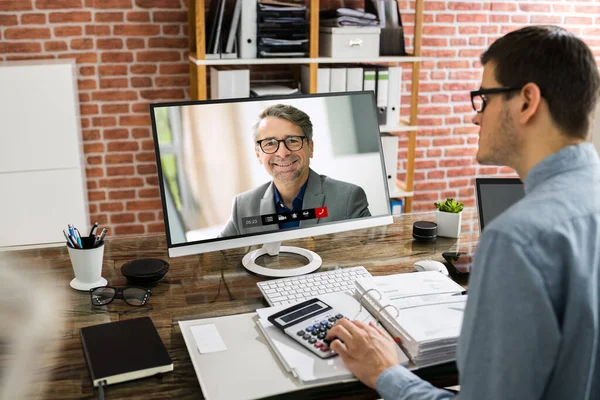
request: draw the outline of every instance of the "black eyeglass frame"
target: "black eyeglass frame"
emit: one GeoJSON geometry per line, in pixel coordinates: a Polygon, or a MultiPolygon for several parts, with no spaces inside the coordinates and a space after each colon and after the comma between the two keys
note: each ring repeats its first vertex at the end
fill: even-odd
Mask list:
{"type": "Polygon", "coordinates": [[[256,141],[256,143],[264,154],[273,154],[277,152],[279,150],[281,142],[283,142],[285,147],[290,151],[299,151],[303,148],[304,144],[304,140],[305,138],[308,143],[308,139],[306,136],[302,136],[292,135],[293,136],[288,136],[284,139],[280,140],[273,138],[268,138],[256,141]],[[285,141],[291,138],[300,138],[301,140],[301,145],[299,149],[293,150],[289,148],[287,143],[285,141]],[[261,143],[265,141],[277,141],[277,145],[276,149],[272,152],[266,152],[263,148],[261,143]]]}
{"type": "Polygon", "coordinates": [[[494,88],[482,89],[470,92],[472,106],[475,112],[479,113],[483,113],[487,105],[487,100],[483,96],[487,95],[503,93],[507,93],[513,91],[521,90],[521,87],[500,87],[498,88],[494,88]],[[482,105],[481,110],[477,110],[477,107],[475,106],[474,97],[480,96],[482,101],[482,105]]]}
{"type": "Polygon", "coordinates": [[[109,286],[107,285],[93,288],[89,290],[90,294],[90,300],[92,305],[100,307],[105,306],[111,303],[116,299],[122,299],[126,303],[131,306],[138,307],[144,306],[148,301],[152,293],[152,289],[137,286],[117,287],[109,286]],[[145,294],[142,304],[132,304],[128,302],[123,294],[124,291],[130,289],[135,289],[144,290],[145,294]],[[93,292],[98,289],[112,289],[115,291],[113,296],[108,302],[101,304],[95,304],[93,300],[93,292]]]}

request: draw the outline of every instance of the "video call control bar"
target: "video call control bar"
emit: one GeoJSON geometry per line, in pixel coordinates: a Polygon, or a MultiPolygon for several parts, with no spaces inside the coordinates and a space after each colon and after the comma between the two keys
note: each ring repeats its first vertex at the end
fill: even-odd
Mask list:
{"type": "Polygon", "coordinates": [[[282,223],[321,218],[325,218],[328,216],[327,207],[320,207],[316,208],[296,211],[282,213],[268,214],[257,216],[242,218],[242,224],[244,228],[249,228],[282,223]]]}

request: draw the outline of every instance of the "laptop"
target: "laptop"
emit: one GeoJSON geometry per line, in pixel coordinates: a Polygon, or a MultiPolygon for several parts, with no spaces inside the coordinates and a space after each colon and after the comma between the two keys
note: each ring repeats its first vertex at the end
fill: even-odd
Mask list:
{"type": "Polygon", "coordinates": [[[480,228],[480,232],[483,232],[484,228],[495,218],[512,205],[524,197],[524,189],[523,184],[519,178],[476,178],[476,190],[480,228]]]}

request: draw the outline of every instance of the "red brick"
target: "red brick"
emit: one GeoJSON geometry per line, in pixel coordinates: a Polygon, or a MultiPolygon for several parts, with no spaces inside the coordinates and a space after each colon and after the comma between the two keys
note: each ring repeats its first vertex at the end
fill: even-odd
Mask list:
{"type": "Polygon", "coordinates": [[[105,91],[99,91],[92,93],[92,100],[97,101],[128,101],[137,100],[137,92],[133,91],[103,90],[105,91]]]}
{"type": "Polygon", "coordinates": [[[106,200],[106,195],[105,191],[88,191],[88,200],[91,201],[101,201],[106,200]]]}
{"type": "Polygon", "coordinates": [[[426,182],[420,182],[415,184],[415,191],[424,191],[439,190],[444,189],[447,187],[447,183],[444,181],[430,181],[426,182]]]}
{"type": "Polygon", "coordinates": [[[154,162],[156,161],[156,157],[154,152],[141,152],[136,154],[136,161],[141,162],[154,162]]]}
{"type": "Polygon", "coordinates": [[[473,159],[471,158],[462,158],[458,159],[446,159],[440,160],[440,167],[452,167],[465,166],[472,165],[473,163],[473,159]]]}
{"type": "Polygon", "coordinates": [[[127,12],[126,17],[127,21],[132,22],[149,22],[150,20],[150,13],[148,12],[127,12]]]}
{"type": "Polygon", "coordinates": [[[148,47],[151,48],[171,48],[169,49],[178,48],[187,49],[188,45],[188,40],[183,38],[150,38],[148,42],[148,47]]]}
{"type": "Polygon", "coordinates": [[[438,23],[454,23],[455,21],[455,15],[451,14],[437,14],[435,17],[435,22],[438,23]]]}
{"type": "Polygon", "coordinates": [[[416,159],[415,162],[415,169],[420,169],[418,170],[427,169],[432,169],[437,168],[437,162],[434,160],[420,160],[416,159]]]}
{"type": "Polygon", "coordinates": [[[137,115],[133,116],[121,116],[119,119],[119,125],[122,126],[149,126],[151,122],[150,120],[150,116],[148,115],[137,115]]]}
{"type": "Polygon", "coordinates": [[[165,231],[165,227],[163,222],[159,222],[161,223],[156,223],[148,224],[147,228],[149,233],[164,233],[165,231]]]}
{"type": "Polygon", "coordinates": [[[180,89],[172,89],[168,90],[142,90],[140,93],[141,97],[145,99],[152,100],[165,99],[169,100],[184,99],[185,95],[184,91],[180,89]]]}
{"type": "Polygon", "coordinates": [[[139,149],[139,145],[137,142],[133,141],[117,141],[115,142],[109,142],[107,146],[107,151],[110,152],[119,152],[136,151],[139,149]]]}
{"type": "Polygon", "coordinates": [[[142,24],[138,25],[134,24],[128,25],[114,25],[114,36],[154,36],[160,34],[160,29],[158,25],[146,24],[142,24]]]}
{"type": "Polygon", "coordinates": [[[484,175],[497,175],[499,170],[499,168],[497,167],[480,167],[479,170],[479,174],[484,175]]]}
{"type": "Polygon", "coordinates": [[[443,89],[449,91],[463,91],[468,92],[474,90],[480,85],[476,82],[468,82],[464,83],[452,82],[450,83],[446,83],[443,85],[443,89]]]}
{"type": "Polygon", "coordinates": [[[90,101],[90,97],[89,93],[79,93],[78,98],[79,98],[79,102],[82,103],[88,102],[90,101]]]}
{"type": "Polygon", "coordinates": [[[159,87],[170,87],[177,86],[190,87],[190,81],[189,76],[175,76],[173,77],[160,77],[156,78],[156,85],[159,87]]]}
{"type": "Polygon", "coordinates": [[[95,21],[98,22],[123,22],[124,20],[124,13],[122,12],[97,12],[95,15],[95,21]]]}
{"type": "Polygon", "coordinates": [[[186,11],[153,11],[153,22],[187,22],[188,15],[186,11]]]}
{"type": "Polygon", "coordinates": [[[156,73],[157,69],[157,65],[134,65],[130,67],[131,73],[136,74],[152,74],[156,73]]]}
{"type": "Polygon", "coordinates": [[[78,11],[80,12],[53,12],[49,14],[49,22],[54,23],[66,23],[85,22],[89,22],[92,20],[90,12],[78,11]]]}
{"type": "Polygon", "coordinates": [[[164,35],[179,35],[179,25],[165,25],[162,27],[162,31],[164,35]]]}
{"type": "Polygon", "coordinates": [[[160,198],[160,193],[158,188],[151,188],[147,189],[140,189],[138,193],[139,197],[142,198],[160,198]]]}
{"type": "Polygon", "coordinates": [[[457,49],[423,49],[422,52],[423,56],[429,57],[444,58],[449,58],[456,57],[457,53],[457,49]]]}
{"type": "Polygon", "coordinates": [[[502,11],[513,12],[517,11],[516,4],[511,3],[507,2],[493,2],[495,3],[491,3],[491,11],[502,11]]]}
{"type": "Polygon", "coordinates": [[[102,113],[105,114],[111,114],[128,113],[129,111],[129,105],[127,104],[104,104],[106,105],[102,105],[102,113]]]}
{"type": "Polygon", "coordinates": [[[424,106],[419,108],[419,113],[422,115],[447,115],[451,112],[451,108],[450,107],[430,106],[424,106]]]}
{"type": "Polygon", "coordinates": [[[89,104],[91,105],[81,105],[80,108],[80,113],[83,115],[87,115],[98,114],[99,109],[98,105],[94,104],[89,104]]]}
{"type": "Polygon", "coordinates": [[[149,112],[149,103],[134,103],[136,104],[132,104],[132,111],[135,113],[145,113],[149,112]]]}
{"type": "Polygon", "coordinates": [[[87,6],[92,7],[99,9],[129,9],[133,7],[132,0],[104,0],[100,1],[96,0],[86,0],[92,3],[87,6]]]}
{"type": "Polygon", "coordinates": [[[107,176],[127,176],[134,175],[134,167],[132,166],[120,166],[118,167],[107,167],[107,176]]]}
{"type": "Polygon", "coordinates": [[[132,53],[128,52],[103,52],[101,55],[101,61],[104,63],[129,63],[133,61],[133,57],[132,53]]]}
{"type": "MultiPolygon", "coordinates": [[[[132,177],[130,178],[118,178],[102,179],[99,181],[100,187],[116,188],[121,189],[119,188],[136,187],[143,187],[144,183],[143,179],[139,177],[132,177]]],[[[110,192],[109,195],[110,198],[110,192]]]]}
{"type": "Polygon", "coordinates": [[[64,51],[68,50],[68,46],[66,42],[64,41],[47,41],[45,42],[44,43],[44,47],[46,51],[64,51]]]}
{"type": "Polygon", "coordinates": [[[185,62],[187,63],[179,64],[161,64],[159,68],[160,73],[161,75],[174,74],[188,74],[189,72],[189,63],[185,62]]]}
{"type": "Polygon", "coordinates": [[[87,118],[81,118],[80,123],[81,121],[81,127],[84,128],[84,129],[89,127],[90,125],[90,120],[87,118]]]}
{"type": "Polygon", "coordinates": [[[86,38],[84,39],[72,39],[70,45],[72,50],[84,50],[93,48],[93,39],[86,38]]]}
{"type": "Polygon", "coordinates": [[[127,46],[127,48],[131,50],[136,49],[145,49],[146,45],[144,39],[128,38],[126,42],[127,46]]]}
{"type": "Polygon", "coordinates": [[[102,156],[88,156],[87,159],[87,163],[93,165],[97,165],[102,164],[102,156]]]}
{"type": "Polygon", "coordinates": [[[480,27],[476,26],[460,26],[459,29],[459,34],[464,35],[474,35],[479,33],[480,29],[480,27]]]}
{"type": "Polygon", "coordinates": [[[103,50],[114,50],[123,48],[123,43],[122,39],[111,38],[109,39],[97,39],[96,44],[97,48],[103,50]]]}
{"type": "MultiPolygon", "coordinates": [[[[432,38],[424,37],[422,40],[422,46],[443,47],[449,46],[448,45],[448,39],[446,38],[432,38]]],[[[187,42],[186,40],[186,44],[187,46],[187,42]]],[[[165,47],[167,46],[162,46],[165,47]]]]}
{"type": "Polygon", "coordinates": [[[141,143],[142,150],[148,151],[149,150],[154,150],[154,144],[153,140],[142,140],[141,143]]]}
{"type": "Polygon", "coordinates": [[[82,8],[83,5],[81,0],[36,0],[35,2],[36,8],[41,9],[63,9],[82,8]]]}
{"type": "Polygon", "coordinates": [[[84,129],[86,130],[82,130],[82,137],[83,141],[96,141],[101,140],[100,130],[96,129],[84,129]]]}
{"type": "Polygon", "coordinates": [[[135,77],[131,78],[131,83],[132,87],[136,88],[143,87],[152,87],[152,81],[150,78],[144,77],[135,77]]]}
{"type": "MultiPolygon", "coordinates": [[[[600,14],[600,6],[598,5],[577,5],[576,3],[575,8],[575,12],[578,13],[586,14],[591,15],[596,15],[600,14]]],[[[558,6],[554,6],[555,11],[570,11],[563,8],[562,10],[555,8],[558,6]]]]}
{"type": "Polygon", "coordinates": [[[454,47],[461,46],[466,46],[467,44],[467,39],[462,37],[460,38],[452,38],[450,41],[450,45],[454,47]]]}
{"type": "Polygon", "coordinates": [[[109,199],[114,200],[132,200],[136,198],[135,195],[135,190],[123,190],[119,191],[109,191],[109,199]]]}
{"type": "MultiPolygon", "coordinates": [[[[474,1],[469,2],[465,1],[466,2],[460,2],[450,1],[448,4],[448,9],[451,10],[469,11],[476,10],[481,10],[483,9],[482,4],[482,2],[474,1]]],[[[487,9],[490,5],[488,3],[485,8],[487,9]]]]}
{"type": "Polygon", "coordinates": [[[173,61],[177,61],[181,60],[181,56],[180,52],[174,51],[141,51],[136,54],[136,61],[141,62],[154,62],[173,61]]]}
{"type": "Polygon", "coordinates": [[[32,10],[33,8],[32,4],[32,0],[17,0],[19,1],[11,0],[0,0],[0,8],[3,12],[14,11],[23,11],[32,10]]]}
{"type": "Polygon", "coordinates": [[[143,225],[133,225],[130,224],[126,225],[118,225],[114,227],[115,233],[115,235],[137,235],[145,233],[145,230],[143,225]]]}
{"type": "Polygon", "coordinates": [[[24,24],[31,24],[42,25],[46,23],[46,15],[44,14],[24,14],[22,15],[21,16],[21,23],[24,24]]]}
{"type": "Polygon", "coordinates": [[[133,154],[127,154],[123,153],[121,154],[109,154],[105,155],[105,160],[106,164],[126,164],[133,163],[133,154]]]}
{"type": "Polygon", "coordinates": [[[71,36],[81,36],[82,34],[82,28],[78,26],[67,26],[63,27],[55,27],[54,30],[54,35],[58,37],[71,36]]]}
{"type": "Polygon", "coordinates": [[[137,169],[137,174],[142,175],[152,174],[156,174],[157,173],[157,169],[156,165],[152,164],[149,164],[145,165],[138,165],[136,171],[137,169]]]}
{"type": "Polygon", "coordinates": [[[108,130],[104,130],[103,134],[104,140],[113,140],[126,139],[129,137],[129,133],[127,129],[106,129],[108,130]]]}
{"type": "Polygon", "coordinates": [[[126,209],[132,211],[141,211],[154,210],[158,210],[162,208],[162,202],[159,200],[145,200],[141,201],[126,201],[126,209]]]}
{"type": "Polygon", "coordinates": [[[102,143],[91,143],[87,144],[85,143],[83,144],[84,152],[85,154],[98,153],[103,153],[104,151],[104,144],[102,143]]]}
{"type": "Polygon", "coordinates": [[[439,170],[435,170],[437,171],[429,171],[427,174],[427,179],[441,179],[445,178],[445,171],[439,170]]]}
{"type": "Polygon", "coordinates": [[[100,86],[102,89],[113,88],[113,89],[120,88],[127,88],[128,86],[128,82],[127,78],[101,78],[100,81],[100,86]]]}
{"type": "Polygon", "coordinates": [[[106,225],[108,222],[108,218],[106,214],[91,214],[90,217],[91,220],[97,222],[101,225],[106,225]]]}
{"type": "Polygon", "coordinates": [[[51,33],[50,29],[46,28],[7,28],[4,32],[5,39],[13,40],[34,39],[47,39],[51,37],[51,33]]]}
{"type": "Polygon", "coordinates": [[[135,0],[136,5],[142,8],[180,8],[182,3],[178,0],[135,0]]]}
{"type": "Polygon", "coordinates": [[[120,214],[114,214],[110,216],[110,222],[114,224],[135,222],[135,214],[131,213],[126,213],[128,214],[122,213],[118,213],[120,214]]]}
{"type": "Polygon", "coordinates": [[[71,53],[61,54],[57,56],[60,58],[70,58],[74,59],[77,63],[96,63],[97,61],[97,54],[94,52],[89,52],[85,53],[71,53]]]}
{"type": "MultiPolygon", "coordinates": [[[[565,16],[565,24],[580,25],[589,25],[593,24],[593,19],[590,17],[571,17],[567,16],[566,18],[565,16]]],[[[595,9],[600,10],[600,6],[597,6],[595,9]]]]}
{"type": "Polygon", "coordinates": [[[546,3],[547,4],[541,3],[521,3],[523,4],[519,4],[519,9],[522,11],[529,12],[533,12],[550,13],[551,11],[550,5],[546,3]]]}
{"type": "Polygon", "coordinates": [[[432,201],[438,201],[439,199],[439,194],[436,192],[416,192],[414,195],[413,199],[416,201],[423,201],[427,200],[432,201]]]}
{"type": "Polygon", "coordinates": [[[464,142],[463,138],[447,137],[446,138],[442,138],[436,139],[433,140],[433,146],[437,147],[444,146],[462,145],[464,142]]]}
{"type": "Polygon", "coordinates": [[[107,36],[111,35],[111,29],[110,25],[87,25],[85,28],[86,35],[97,36],[107,36]]]}
{"type": "Polygon", "coordinates": [[[155,213],[153,212],[140,212],[138,215],[138,221],[141,222],[146,222],[155,221],[156,219],[155,213]]]}
{"type": "Polygon", "coordinates": [[[499,15],[493,14],[491,15],[490,16],[490,22],[493,23],[505,23],[509,21],[509,16],[507,15],[499,15]]]}
{"type": "Polygon", "coordinates": [[[100,211],[107,212],[118,212],[123,211],[123,204],[119,202],[106,202],[104,203],[100,203],[100,211]]]}
{"type": "Polygon", "coordinates": [[[99,66],[99,75],[102,76],[110,76],[127,75],[127,66],[119,65],[102,65],[104,66],[99,66]]]}
{"type": "Polygon", "coordinates": [[[114,117],[95,117],[91,120],[93,121],[93,126],[98,127],[109,127],[116,126],[116,118],[114,117]]]}
{"type": "Polygon", "coordinates": [[[18,21],[16,16],[12,15],[6,15],[0,14],[0,26],[11,26],[18,25],[18,21]]]}

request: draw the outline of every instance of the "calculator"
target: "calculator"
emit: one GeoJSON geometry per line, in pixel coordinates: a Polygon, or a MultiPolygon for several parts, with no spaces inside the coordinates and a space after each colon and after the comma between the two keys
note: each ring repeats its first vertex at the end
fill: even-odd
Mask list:
{"type": "Polygon", "coordinates": [[[330,341],[325,339],[327,332],[337,320],[344,318],[343,314],[337,311],[321,300],[317,298],[312,299],[289,307],[268,317],[269,322],[292,338],[306,348],[321,358],[329,358],[338,354],[334,351],[329,348],[330,341]]]}

